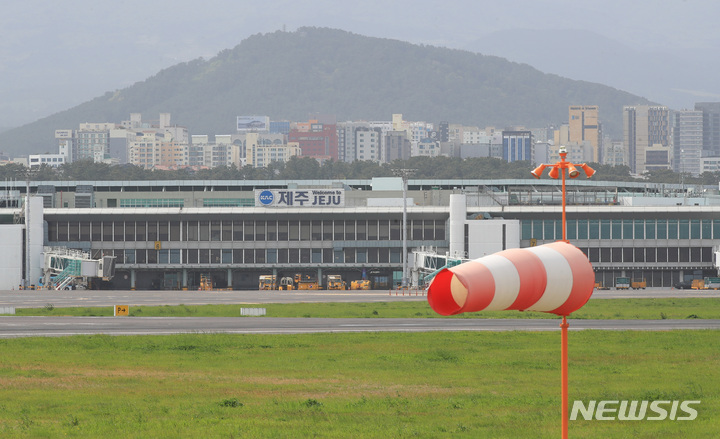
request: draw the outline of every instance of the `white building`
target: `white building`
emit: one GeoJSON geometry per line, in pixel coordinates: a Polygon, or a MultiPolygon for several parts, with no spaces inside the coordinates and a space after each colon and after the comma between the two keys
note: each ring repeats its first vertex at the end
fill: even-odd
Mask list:
{"type": "Polygon", "coordinates": [[[381,158],[382,140],[383,138],[377,130],[359,128],[355,130],[355,149],[356,153],[355,160],[359,160],[380,162],[381,158]]]}
{"type": "Polygon", "coordinates": [[[136,165],[145,169],[149,169],[161,164],[161,145],[163,138],[154,131],[138,133],[133,141],[129,142],[129,163],[136,165]]]}
{"type": "Polygon", "coordinates": [[[440,143],[433,139],[427,138],[422,140],[416,145],[412,147],[412,156],[419,156],[436,157],[440,155],[441,151],[440,143]]]}
{"type": "Polygon", "coordinates": [[[704,157],[700,159],[701,167],[701,173],[706,172],[711,172],[711,173],[720,171],[720,157],[704,157]]]}
{"type": "Polygon", "coordinates": [[[703,111],[696,111],[684,110],[673,112],[673,119],[674,122],[672,131],[674,156],[673,165],[673,171],[680,173],[684,173],[696,176],[702,173],[701,160],[703,148],[703,111]]]}
{"type": "Polygon", "coordinates": [[[31,196],[29,204],[20,208],[2,208],[0,212],[7,213],[12,217],[17,215],[24,219],[20,224],[0,224],[0,290],[10,290],[17,289],[22,285],[35,285],[42,275],[44,240],[44,228],[43,197],[31,196]],[[24,267],[31,267],[28,273],[23,271],[24,267]],[[29,242],[25,240],[29,236],[29,242]]]}
{"type": "Polygon", "coordinates": [[[28,162],[30,168],[38,168],[44,164],[51,167],[56,168],[65,163],[66,161],[66,156],[62,154],[34,154],[29,156],[29,164],[28,162]]]}
{"type": "Polygon", "coordinates": [[[281,144],[270,142],[262,142],[262,138],[257,133],[247,132],[245,139],[245,151],[246,149],[245,163],[257,168],[266,167],[272,162],[277,161],[287,162],[292,156],[301,156],[301,148],[297,142],[290,142],[286,144],[281,144]]]}

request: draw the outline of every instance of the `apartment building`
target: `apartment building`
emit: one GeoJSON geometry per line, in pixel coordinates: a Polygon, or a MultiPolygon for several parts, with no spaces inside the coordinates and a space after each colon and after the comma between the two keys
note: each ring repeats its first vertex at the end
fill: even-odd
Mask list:
{"type": "Polygon", "coordinates": [[[577,105],[569,106],[569,117],[568,130],[569,141],[579,144],[587,141],[592,147],[593,153],[591,161],[599,163],[602,159],[601,154],[602,131],[599,121],[599,110],[598,106],[591,105],[585,106],[577,105]]]}
{"type": "Polygon", "coordinates": [[[674,156],[673,171],[697,176],[703,172],[701,163],[701,159],[703,151],[703,111],[682,110],[674,112],[672,132],[674,156]]]}
{"type": "Polygon", "coordinates": [[[629,165],[632,173],[641,174],[648,170],[659,169],[671,169],[672,153],[670,129],[670,112],[667,106],[625,106],[623,110],[623,128],[624,142],[628,151],[629,165]]]}

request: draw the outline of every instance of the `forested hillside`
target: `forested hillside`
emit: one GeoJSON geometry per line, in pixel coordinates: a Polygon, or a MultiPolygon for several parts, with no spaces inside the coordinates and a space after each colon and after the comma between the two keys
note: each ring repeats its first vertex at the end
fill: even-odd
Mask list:
{"type": "Polygon", "coordinates": [[[390,120],[393,113],[402,113],[405,120],[435,122],[446,121],[479,127],[492,126],[501,128],[520,125],[532,128],[567,122],[569,105],[598,105],[605,132],[615,137],[621,136],[622,105],[648,104],[648,100],[600,84],[571,80],[543,73],[528,65],[513,63],[502,58],[457,50],[412,44],[395,40],[368,37],[328,28],[302,28],[294,32],[277,32],[249,37],[234,48],[225,50],[208,60],[200,59],[176,65],[128,88],[109,92],[88,102],[24,126],[0,134],[0,150],[12,156],[56,151],[55,129],[75,129],[83,122],[118,122],[129,119],[130,113],[142,113],[145,120],[157,119],[159,113],[171,113],[173,123],[187,127],[191,134],[226,134],[234,132],[236,115],[267,115],[273,120],[305,121],[315,114],[334,115],[339,120],[390,120]]]}

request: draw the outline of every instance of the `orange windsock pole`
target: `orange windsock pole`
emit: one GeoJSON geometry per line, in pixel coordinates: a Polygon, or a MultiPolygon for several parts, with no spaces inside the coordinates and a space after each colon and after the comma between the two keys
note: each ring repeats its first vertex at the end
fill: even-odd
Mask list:
{"type": "Polygon", "coordinates": [[[567,323],[566,316],[563,316],[561,326],[560,324],[561,332],[561,415],[561,423],[562,439],[568,439],[568,431],[569,427],[568,412],[569,401],[568,392],[568,330],[569,324],[567,323]]]}
{"type": "Polygon", "coordinates": [[[541,164],[530,173],[538,179],[546,168],[550,168],[548,175],[553,179],[562,178],[562,241],[523,249],[506,250],[442,270],[435,276],[428,288],[428,301],[432,309],[443,316],[485,310],[524,310],[548,312],[562,316],[561,331],[561,387],[562,439],[568,439],[568,327],[567,316],[581,307],[589,300],[594,288],[594,272],[589,261],[583,252],[569,243],[567,239],[566,216],[566,169],[570,178],[576,178],[582,169],[589,178],[596,172],[585,163],[577,165],[566,161],[567,149],[560,146],[559,153],[561,160],[553,165],[541,164]]]}
{"type": "MultiPolygon", "coordinates": [[[[578,168],[582,169],[588,178],[592,177],[596,171],[585,163],[577,165],[566,161],[567,151],[565,147],[561,145],[559,152],[561,160],[553,165],[543,164],[530,173],[538,179],[546,167],[553,167],[548,175],[552,178],[558,178],[558,173],[562,174],[562,240],[568,243],[566,228],[566,182],[565,169],[568,169],[568,175],[572,178],[576,178],[579,174],[578,168]]],[[[569,313],[563,315],[562,325],[560,325],[561,331],[561,399],[562,421],[562,439],[568,439],[568,349],[567,336],[568,324],[566,318],[569,313]]]]}

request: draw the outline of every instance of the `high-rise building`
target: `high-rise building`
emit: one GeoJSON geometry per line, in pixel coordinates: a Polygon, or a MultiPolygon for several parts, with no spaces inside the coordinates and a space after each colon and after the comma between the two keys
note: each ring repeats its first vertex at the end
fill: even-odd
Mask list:
{"type": "Polygon", "coordinates": [[[563,145],[570,143],[569,128],[568,124],[564,123],[557,127],[553,131],[553,137],[554,144],[558,146],[563,145]]]}
{"type": "Polygon", "coordinates": [[[385,136],[385,147],[384,152],[382,155],[382,161],[386,163],[390,163],[395,160],[409,160],[411,153],[411,143],[407,136],[407,131],[390,131],[385,136]]]}
{"type": "Polygon", "coordinates": [[[508,162],[521,161],[523,160],[532,161],[532,135],[531,131],[502,131],[503,147],[503,154],[502,158],[508,162]]]}
{"type": "Polygon", "coordinates": [[[92,160],[96,162],[102,162],[106,155],[109,155],[110,145],[110,130],[115,128],[115,123],[81,123],[76,133],[76,148],[73,155],[72,161],[81,160],[92,160]]]}
{"type": "Polygon", "coordinates": [[[336,124],[328,124],[320,123],[316,120],[312,120],[307,123],[297,124],[297,128],[291,129],[288,135],[288,143],[296,142],[300,147],[302,152],[302,156],[308,156],[323,160],[339,160],[338,147],[338,136],[336,124]]]}
{"type": "Polygon", "coordinates": [[[450,138],[450,133],[449,122],[445,121],[441,121],[439,124],[438,129],[438,138],[436,139],[440,142],[448,142],[450,138]]]}
{"type": "Polygon", "coordinates": [[[674,152],[673,171],[681,173],[686,173],[696,176],[702,173],[701,161],[703,146],[703,111],[684,110],[673,112],[673,146],[674,152]]]}
{"type": "Polygon", "coordinates": [[[720,102],[701,102],[695,104],[695,111],[701,111],[703,115],[703,149],[708,156],[720,156],[720,102]]]}
{"type": "Polygon", "coordinates": [[[338,161],[351,162],[357,160],[356,131],[359,129],[369,129],[369,124],[366,122],[354,122],[349,121],[345,122],[339,122],[337,125],[338,149],[338,161]]]}
{"type": "Polygon", "coordinates": [[[582,106],[574,105],[569,107],[569,112],[568,133],[570,142],[574,142],[578,144],[585,142],[589,142],[593,150],[593,154],[592,161],[600,163],[602,159],[601,154],[602,154],[601,143],[602,135],[601,126],[599,122],[599,113],[598,106],[582,106]]]}
{"type": "Polygon", "coordinates": [[[268,140],[267,136],[261,136],[257,133],[247,133],[245,140],[246,148],[245,160],[246,164],[257,168],[266,167],[271,163],[277,161],[286,162],[292,157],[301,155],[301,151],[297,142],[289,142],[286,144],[278,144],[268,140]]]}
{"type": "MultiPolygon", "coordinates": [[[[159,119],[152,124],[144,122],[140,113],[131,113],[130,119],[117,124],[105,122],[101,123],[81,123],[77,130],[66,129],[56,130],[55,137],[58,142],[59,153],[66,156],[66,162],[72,162],[78,160],[92,160],[96,162],[117,163],[130,163],[130,144],[138,137],[137,133],[141,132],[140,138],[145,137],[147,133],[155,132],[160,134],[164,141],[179,144],[188,144],[188,133],[187,128],[170,124],[171,117],[170,113],[161,113],[159,119]]],[[[147,145],[134,144],[136,148],[142,148],[147,149],[147,145]]],[[[159,163],[151,163],[150,167],[155,166],[159,163]]],[[[134,161],[140,158],[135,154],[134,161]]],[[[144,159],[148,159],[146,151],[144,159]]]]}
{"type": "Polygon", "coordinates": [[[129,143],[129,163],[147,169],[151,169],[155,166],[160,164],[161,143],[164,137],[155,132],[143,132],[137,133],[135,139],[129,143]]]}
{"type": "Polygon", "coordinates": [[[354,160],[381,162],[381,138],[382,138],[380,129],[362,128],[358,128],[354,131],[355,135],[354,137],[355,151],[356,155],[354,160]]]}
{"type": "Polygon", "coordinates": [[[662,169],[671,169],[672,151],[670,139],[670,118],[668,106],[624,106],[623,111],[623,124],[624,142],[627,149],[630,169],[632,173],[641,174],[649,170],[662,169]]]}

